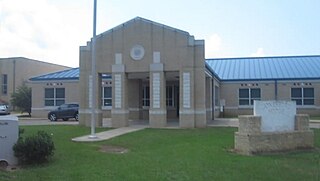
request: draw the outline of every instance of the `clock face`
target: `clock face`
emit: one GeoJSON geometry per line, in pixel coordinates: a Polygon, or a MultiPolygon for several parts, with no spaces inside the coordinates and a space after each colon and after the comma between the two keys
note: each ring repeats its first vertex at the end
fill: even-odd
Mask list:
{"type": "Polygon", "coordinates": [[[130,55],[133,60],[141,60],[144,56],[144,52],[145,54],[144,48],[140,45],[134,45],[131,50],[130,55]]]}

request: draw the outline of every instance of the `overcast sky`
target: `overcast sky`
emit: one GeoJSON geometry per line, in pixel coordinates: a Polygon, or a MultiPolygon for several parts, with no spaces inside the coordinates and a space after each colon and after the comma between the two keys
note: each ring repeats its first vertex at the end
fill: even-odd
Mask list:
{"type": "MultiPolygon", "coordinates": [[[[179,29],[187,31],[197,39],[205,39],[206,47],[206,58],[263,56],[320,55],[320,0],[199,0],[195,1],[181,0],[98,0],[97,33],[101,33],[138,16],[179,29]]],[[[93,0],[0,0],[0,57],[24,57],[78,68],[79,60],[79,46],[84,45],[92,36],[92,28],[93,0]]]]}

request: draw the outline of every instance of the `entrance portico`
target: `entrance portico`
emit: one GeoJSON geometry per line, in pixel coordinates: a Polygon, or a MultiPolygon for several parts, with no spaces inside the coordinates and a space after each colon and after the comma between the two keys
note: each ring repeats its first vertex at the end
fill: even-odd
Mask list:
{"type": "MultiPolygon", "coordinates": [[[[123,127],[128,125],[130,119],[148,119],[150,127],[158,128],[167,126],[167,120],[172,119],[179,120],[179,126],[185,128],[206,127],[207,113],[212,114],[207,108],[212,109],[212,93],[208,95],[208,91],[213,92],[205,86],[212,86],[212,78],[206,78],[204,52],[204,40],[196,40],[189,33],[147,20],[138,17],[97,36],[96,44],[97,54],[96,67],[97,73],[94,77],[101,80],[103,74],[109,74],[112,78],[112,106],[110,115],[113,127],[123,127]]],[[[91,41],[85,47],[81,47],[80,52],[80,85],[81,89],[80,112],[80,124],[90,125],[89,97],[91,68],[91,41]]],[[[97,100],[102,100],[101,94],[102,84],[97,84],[97,100]]],[[[97,126],[102,125],[102,111],[97,109],[96,113],[99,120],[97,126]]],[[[101,101],[97,101],[97,108],[101,108],[101,101]]]]}

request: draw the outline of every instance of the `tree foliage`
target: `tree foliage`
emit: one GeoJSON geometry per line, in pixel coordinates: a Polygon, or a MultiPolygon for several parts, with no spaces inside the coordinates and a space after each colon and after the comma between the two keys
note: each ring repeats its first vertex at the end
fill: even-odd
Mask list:
{"type": "Polygon", "coordinates": [[[21,85],[23,86],[19,86],[15,92],[11,94],[11,102],[12,106],[16,106],[17,107],[19,111],[23,112],[27,112],[30,116],[31,114],[31,88],[25,85],[21,85]]]}

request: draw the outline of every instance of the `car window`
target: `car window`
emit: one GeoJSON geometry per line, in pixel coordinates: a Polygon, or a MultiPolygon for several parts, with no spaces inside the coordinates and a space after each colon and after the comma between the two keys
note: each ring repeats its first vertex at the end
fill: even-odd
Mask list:
{"type": "Polygon", "coordinates": [[[68,107],[68,105],[66,104],[64,104],[59,107],[62,109],[64,109],[68,107]]]}
{"type": "Polygon", "coordinates": [[[0,105],[0,109],[6,109],[8,108],[4,105],[0,105]]]}

